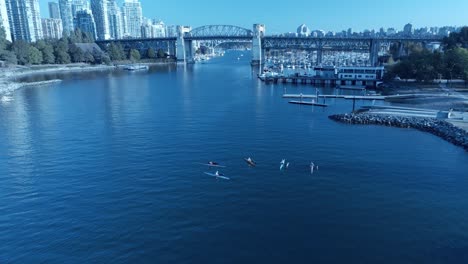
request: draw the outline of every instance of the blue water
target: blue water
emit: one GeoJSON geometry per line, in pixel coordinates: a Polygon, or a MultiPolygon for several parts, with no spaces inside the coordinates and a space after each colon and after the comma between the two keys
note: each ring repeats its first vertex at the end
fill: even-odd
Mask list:
{"type": "Polygon", "coordinates": [[[327,115],[351,111],[352,101],[329,100],[330,107],[326,109],[290,105],[281,96],[283,92],[315,93],[312,86],[266,85],[256,79],[256,72],[250,67],[248,55],[233,51],[208,63],[189,66],[156,66],[149,73],[105,72],[81,75],[65,75],[63,83],[42,87],[21,89],[11,95],[13,101],[0,103],[0,263],[468,263],[468,156],[464,150],[432,135],[413,130],[373,126],[351,126],[330,121],[327,115]],[[214,160],[228,166],[221,171],[233,180],[223,181],[202,174],[210,169],[195,163],[214,160]],[[283,157],[290,162],[290,168],[280,173],[278,164],[283,157]],[[251,155],[259,165],[250,169],[242,159],[251,155]],[[311,175],[308,165],[313,160],[320,170],[311,175]]]}

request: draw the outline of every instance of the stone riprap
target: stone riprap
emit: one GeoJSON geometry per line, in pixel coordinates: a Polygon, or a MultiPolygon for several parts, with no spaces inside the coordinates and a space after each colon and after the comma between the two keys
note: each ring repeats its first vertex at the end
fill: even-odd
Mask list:
{"type": "Polygon", "coordinates": [[[328,116],[331,119],[339,122],[351,124],[358,124],[381,125],[402,128],[411,128],[430,133],[440,137],[449,142],[462,147],[468,152],[468,134],[465,130],[458,128],[446,121],[433,118],[411,117],[401,116],[360,113],[342,114],[328,116]]]}

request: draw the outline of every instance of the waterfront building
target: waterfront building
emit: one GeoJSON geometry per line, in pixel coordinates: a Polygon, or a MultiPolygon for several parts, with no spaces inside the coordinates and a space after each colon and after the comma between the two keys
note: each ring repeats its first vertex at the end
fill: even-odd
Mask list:
{"type": "Polygon", "coordinates": [[[75,27],[78,28],[83,32],[85,32],[92,36],[95,40],[97,38],[96,25],[92,12],[89,10],[81,10],[76,13],[74,20],[75,27]]]}
{"type": "Polygon", "coordinates": [[[166,26],[165,30],[166,32],[166,37],[177,37],[177,27],[174,25],[168,25],[170,26],[166,26]]]}
{"type": "Polygon", "coordinates": [[[140,33],[142,33],[141,37],[144,38],[159,38],[166,37],[166,28],[163,22],[159,20],[153,19],[154,20],[146,19],[145,19],[143,24],[141,28],[142,32],[140,33]]]}
{"type": "Polygon", "coordinates": [[[50,2],[48,3],[49,13],[49,17],[55,19],[60,19],[60,13],[59,4],[55,2],[50,2]]]}
{"type": "Polygon", "coordinates": [[[6,0],[7,6],[7,14],[11,32],[12,40],[23,40],[29,42],[34,42],[43,38],[42,26],[40,17],[40,13],[38,0],[6,0]]]}
{"type": "Polygon", "coordinates": [[[12,40],[11,36],[10,25],[8,18],[7,8],[6,5],[6,1],[4,0],[0,0],[0,27],[2,27],[4,29],[6,38],[9,42],[10,41],[12,40]]]}
{"type": "Polygon", "coordinates": [[[337,68],[339,83],[341,85],[347,85],[370,86],[375,87],[378,81],[382,80],[384,75],[384,66],[374,67],[346,66],[342,66],[337,68]]]}
{"type": "Polygon", "coordinates": [[[115,0],[108,0],[108,10],[109,28],[110,38],[113,39],[122,39],[124,35],[123,21],[122,14],[121,10],[115,0]]]}
{"type": "Polygon", "coordinates": [[[62,22],[63,30],[65,34],[70,34],[70,32],[74,31],[73,19],[72,4],[72,0],[59,0],[60,18],[61,16],[62,22]]]}
{"type": "Polygon", "coordinates": [[[62,21],[61,19],[47,18],[42,18],[42,26],[44,39],[60,39],[62,36],[63,30],[62,21]]]}
{"type": "Polygon", "coordinates": [[[105,40],[110,39],[108,11],[108,5],[107,0],[91,0],[91,8],[95,23],[97,36],[97,39],[101,40],[105,40]]]}
{"type": "Polygon", "coordinates": [[[156,38],[161,37],[166,37],[166,27],[163,21],[159,20],[153,20],[154,31],[154,35],[156,38]]]}
{"type": "Polygon", "coordinates": [[[125,23],[126,33],[129,37],[136,38],[140,38],[141,36],[141,28],[143,20],[141,4],[139,0],[125,0],[124,4],[123,5],[123,12],[125,15],[125,23]]]}
{"type": "Polygon", "coordinates": [[[297,33],[299,37],[309,37],[310,35],[310,31],[308,27],[304,24],[300,25],[297,29],[297,33]]]}

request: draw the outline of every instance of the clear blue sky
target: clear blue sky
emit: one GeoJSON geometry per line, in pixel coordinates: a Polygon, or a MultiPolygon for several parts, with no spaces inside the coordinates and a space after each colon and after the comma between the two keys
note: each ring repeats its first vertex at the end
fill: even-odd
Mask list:
{"type": "MultiPolygon", "coordinates": [[[[266,25],[268,34],[272,34],[295,31],[300,24],[305,23],[309,28],[336,31],[351,28],[356,31],[393,27],[401,30],[408,21],[416,27],[429,26],[442,26],[446,25],[457,26],[468,25],[468,0],[447,0],[443,1],[427,0],[386,0],[382,1],[374,0],[300,0],[293,1],[283,0],[255,0],[251,1],[245,0],[202,0],[197,1],[191,0],[186,1],[176,0],[141,0],[144,16],[150,18],[161,18],[167,25],[180,24],[195,27],[203,25],[218,24],[236,25],[251,28],[253,23],[262,23],[266,25]]],[[[39,0],[41,7],[41,13],[42,17],[48,17],[47,2],[54,0],[39,0]]]]}

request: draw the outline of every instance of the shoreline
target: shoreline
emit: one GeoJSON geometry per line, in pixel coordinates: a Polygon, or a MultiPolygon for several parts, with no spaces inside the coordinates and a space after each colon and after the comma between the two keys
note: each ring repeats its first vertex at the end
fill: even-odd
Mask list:
{"type": "Polygon", "coordinates": [[[399,116],[380,114],[358,113],[353,113],[349,114],[341,114],[329,116],[329,119],[342,123],[357,125],[377,125],[401,128],[410,128],[429,133],[439,137],[457,146],[461,147],[468,152],[468,132],[465,130],[458,127],[447,121],[434,118],[422,117],[415,117],[399,116]]]}
{"type": "MultiPolygon", "coordinates": [[[[110,65],[92,65],[84,63],[78,63],[58,65],[54,64],[46,65],[22,66],[9,67],[1,68],[0,77],[0,96],[7,94],[27,86],[36,86],[58,82],[62,80],[56,80],[33,82],[22,82],[17,80],[29,76],[47,74],[68,73],[89,72],[110,71],[119,70],[117,66],[122,65],[129,62],[122,61],[122,63],[110,65]]],[[[139,65],[145,65],[149,66],[158,65],[165,65],[172,64],[172,62],[143,62],[139,65]]]]}

